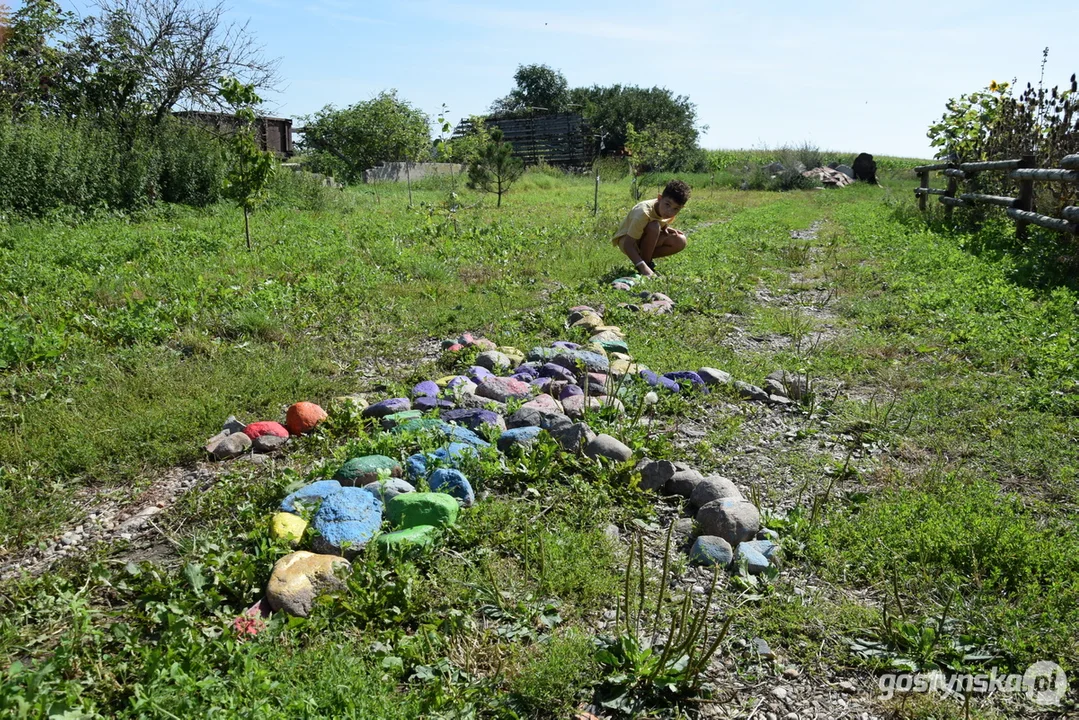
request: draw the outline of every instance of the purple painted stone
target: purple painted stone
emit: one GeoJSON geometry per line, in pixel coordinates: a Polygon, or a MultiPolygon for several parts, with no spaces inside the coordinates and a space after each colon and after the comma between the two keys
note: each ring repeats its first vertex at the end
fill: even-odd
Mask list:
{"type": "Polygon", "coordinates": [[[649,370],[641,370],[639,374],[645,381],[648,384],[653,387],[660,386],[673,392],[680,392],[681,386],[675,381],[663,376],[659,376],[655,373],[649,370]]]}
{"type": "Polygon", "coordinates": [[[460,375],[455,377],[446,384],[446,389],[452,389],[459,386],[472,381],[465,375],[460,375]]]}
{"type": "Polygon", "coordinates": [[[534,409],[541,412],[552,413],[561,413],[561,409],[555,399],[549,395],[541,394],[523,405],[522,408],[534,409]]]}
{"type": "Polygon", "coordinates": [[[494,377],[494,374],[487,369],[479,366],[470,366],[466,372],[466,374],[470,380],[478,385],[488,378],[494,377]]]}
{"type": "Polygon", "coordinates": [[[406,398],[391,398],[373,404],[364,409],[362,413],[362,417],[375,418],[381,418],[395,413],[407,411],[411,409],[411,402],[406,398]]]}
{"type": "Polygon", "coordinates": [[[555,348],[571,350],[576,350],[580,348],[580,345],[576,343],[565,341],[556,341],[552,343],[551,347],[555,348]]]}
{"type": "Polygon", "coordinates": [[[559,395],[559,399],[564,400],[569,397],[579,395],[583,395],[583,391],[578,385],[566,385],[559,395]]]}
{"type": "Polygon", "coordinates": [[[540,377],[528,381],[530,385],[539,389],[542,391],[546,389],[553,381],[551,378],[544,377],[540,377]]]}
{"type": "Polygon", "coordinates": [[[515,377],[522,375],[527,375],[529,380],[539,376],[539,371],[537,367],[533,365],[526,364],[520,366],[512,371],[512,376],[515,377]]]}
{"type": "Polygon", "coordinates": [[[424,412],[428,412],[437,409],[442,409],[449,410],[455,408],[454,404],[450,401],[427,396],[422,396],[413,400],[412,408],[424,412]]]}
{"type": "Polygon", "coordinates": [[[484,424],[494,425],[504,429],[504,422],[499,414],[485,409],[464,408],[444,411],[440,415],[442,420],[459,424],[475,431],[484,424]]]}
{"type": "Polygon", "coordinates": [[[435,382],[428,380],[417,384],[412,390],[412,394],[414,398],[424,396],[433,397],[437,397],[441,390],[435,382]]]}
{"type": "Polygon", "coordinates": [[[690,382],[695,390],[707,393],[708,389],[703,379],[696,372],[690,371],[675,371],[675,372],[664,373],[664,377],[681,384],[686,381],[690,382]]]}
{"type": "Polygon", "coordinates": [[[567,381],[574,381],[575,377],[572,371],[561,365],[553,363],[546,363],[538,370],[541,377],[567,381]]]}

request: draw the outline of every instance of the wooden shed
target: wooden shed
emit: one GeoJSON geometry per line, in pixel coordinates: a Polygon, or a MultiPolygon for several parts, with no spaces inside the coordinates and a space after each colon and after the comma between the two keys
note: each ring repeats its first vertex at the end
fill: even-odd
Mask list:
{"type": "MultiPolygon", "coordinates": [[[[522,159],[526,166],[544,163],[557,166],[582,167],[590,165],[594,155],[594,145],[586,121],[579,115],[572,113],[560,113],[526,117],[505,118],[491,117],[485,118],[484,125],[488,128],[497,127],[502,130],[505,140],[513,146],[514,155],[522,159]]],[[[455,129],[453,137],[462,137],[474,131],[470,120],[462,120],[455,129]]]]}
{"type": "MultiPolygon", "coordinates": [[[[292,120],[287,118],[263,117],[256,118],[256,133],[261,149],[274,152],[279,156],[287,158],[294,154],[292,120]]],[[[239,121],[235,116],[224,113],[197,111],[181,111],[173,114],[178,117],[202,123],[224,132],[237,128],[239,121]]]]}

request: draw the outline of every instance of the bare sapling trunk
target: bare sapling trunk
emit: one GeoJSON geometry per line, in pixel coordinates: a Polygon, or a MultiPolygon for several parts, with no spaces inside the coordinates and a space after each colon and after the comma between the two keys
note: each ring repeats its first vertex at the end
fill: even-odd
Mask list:
{"type": "Polygon", "coordinates": [[[246,246],[249,251],[252,249],[249,228],[249,210],[245,205],[243,209],[244,218],[246,246]]]}

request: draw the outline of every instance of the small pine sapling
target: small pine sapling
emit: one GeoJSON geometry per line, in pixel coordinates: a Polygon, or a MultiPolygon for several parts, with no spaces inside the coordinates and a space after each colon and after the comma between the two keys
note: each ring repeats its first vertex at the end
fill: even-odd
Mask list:
{"type": "Polygon", "coordinates": [[[254,109],[262,100],[255,92],[253,85],[244,85],[234,78],[223,78],[221,95],[233,109],[240,124],[230,138],[233,161],[224,180],[223,194],[243,210],[245,238],[248,251],[252,248],[249,227],[249,214],[263,200],[267,184],[275,168],[275,158],[272,152],[262,151],[255,137],[256,114],[254,109]]]}
{"type": "Polygon", "coordinates": [[[490,130],[489,141],[469,167],[469,186],[487,193],[497,193],[497,207],[501,206],[501,197],[523,173],[523,162],[512,155],[512,144],[503,141],[504,135],[500,128],[495,127],[490,130]]]}

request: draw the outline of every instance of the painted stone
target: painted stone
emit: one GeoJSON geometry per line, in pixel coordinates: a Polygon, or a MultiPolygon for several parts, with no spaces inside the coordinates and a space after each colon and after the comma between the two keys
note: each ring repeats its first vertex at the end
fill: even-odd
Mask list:
{"type": "Polygon", "coordinates": [[[348,572],[350,565],[346,559],[332,555],[321,555],[303,551],[298,551],[282,557],[274,565],[266,590],[267,602],[272,610],[298,617],[308,617],[317,597],[326,593],[345,590],[345,582],[337,575],[348,572]]]}
{"type": "Polygon", "coordinates": [[[407,411],[411,409],[411,401],[407,398],[392,398],[369,405],[363,412],[362,416],[366,418],[381,418],[401,412],[407,411]]]}
{"type": "Polygon", "coordinates": [[[288,540],[294,547],[301,540],[308,524],[306,520],[296,514],[285,512],[276,512],[271,521],[270,533],[273,538],[288,540]]]}
{"type": "Polygon", "coordinates": [[[388,472],[391,477],[400,478],[404,472],[399,462],[389,457],[382,455],[368,455],[349,459],[334,474],[333,479],[338,481],[342,486],[362,486],[380,479],[379,471],[383,470],[388,472]]]}
{"type": "Polygon", "coordinates": [[[343,554],[347,557],[353,557],[369,541],[376,535],[381,525],[383,508],[381,501],[373,494],[357,487],[344,487],[339,491],[324,498],[312,521],[312,528],[317,532],[312,543],[315,549],[328,554],[343,554]]]}
{"type": "Polygon", "coordinates": [[[382,555],[403,555],[413,551],[431,549],[439,537],[439,529],[430,525],[419,525],[405,529],[380,535],[375,540],[375,544],[382,555]]]}
{"type": "Polygon", "coordinates": [[[387,516],[392,525],[400,529],[404,529],[424,525],[443,527],[455,524],[460,508],[458,501],[446,493],[428,492],[426,493],[411,493],[399,495],[392,499],[387,506],[387,516]]]}
{"type": "Polygon", "coordinates": [[[342,486],[337,480],[325,480],[314,482],[304,486],[286,496],[279,505],[282,511],[295,513],[300,512],[297,503],[301,504],[306,508],[312,508],[317,505],[326,497],[341,490],[342,486]]]}
{"type": "Polygon", "coordinates": [[[311,431],[320,422],[327,417],[327,413],[318,405],[308,402],[298,402],[289,407],[286,413],[286,426],[289,432],[294,435],[301,435],[311,431]]]}
{"type": "Polygon", "coordinates": [[[260,421],[245,426],[242,432],[253,440],[265,435],[269,435],[284,438],[289,438],[289,431],[279,423],[272,421],[260,421]]]}
{"type": "Polygon", "coordinates": [[[466,476],[458,470],[445,468],[439,468],[432,473],[429,479],[429,486],[432,491],[446,493],[460,501],[463,507],[471,507],[475,501],[475,494],[466,476]]]}

